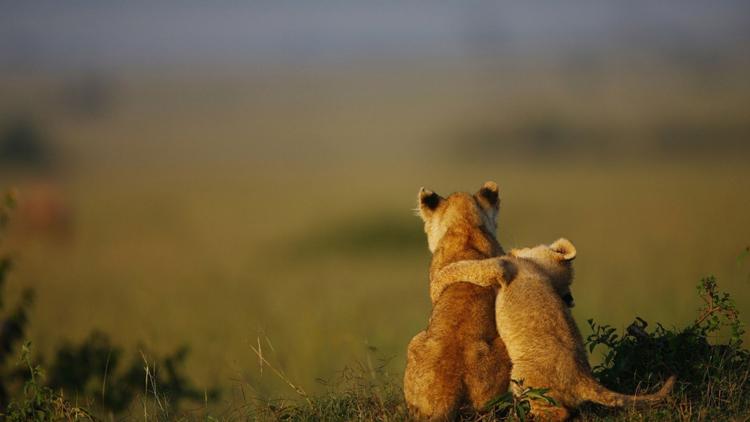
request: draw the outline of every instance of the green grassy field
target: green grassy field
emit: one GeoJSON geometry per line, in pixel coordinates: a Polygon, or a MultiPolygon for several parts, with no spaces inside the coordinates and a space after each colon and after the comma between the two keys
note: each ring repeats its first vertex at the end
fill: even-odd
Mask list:
{"type": "MultiPolygon", "coordinates": [[[[375,72],[337,78],[327,75],[248,78],[215,76],[193,85],[189,79],[123,78],[116,84],[113,111],[99,118],[69,117],[55,108],[56,81],[20,83],[3,102],[3,111],[27,101],[56,139],[69,164],[50,179],[63,193],[73,214],[72,234],[61,240],[16,226],[10,245],[19,259],[10,281],[11,297],[30,285],[38,291],[30,329],[35,348],[48,355],[63,339],[79,340],[97,327],[128,348],[141,344],[159,353],[187,343],[192,352],[186,366],[199,386],[219,385],[225,392],[220,405],[243,402],[247,396],[288,397],[296,394],[257,358],[253,346],[306,392],[318,393],[347,366],[377,367],[387,361],[385,377],[400,378],[410,337],[426,326],[430,310],[427,286],[429,256],[420,221],[413,214],[418,188],[423,185],[442,193],[478,189],[485,180],[496,180],[501,187],[500,241],[506,248],[548,242],[565,235],[577,246],[574,313],[580,324],[589,318],[623,328],[637,316],[671,326],[691,321],[699,304],[693,289],[701,277],[714,273],[745,315],[750,314],[750,261],[737,259],[750,243],[750,170],[745,149],[731,155],[694,154],[673,158],[638,145],[650,132],[649,110],[677,116],[720,116],[723,106],[731,117],[706,126],[737,128],[747,111],[735,106],[748,93],[744,84],[720,103],[721,89],[693,108],[685,104],[702,94],[689,88],[669,97],[657,82],[628,82],[653,99],[641,110],[635,93],[623,94],[620,74],[614,73],[588,96],[588,104],[570,104],[563,83],[511,91],[504,100],[490,93],[480,101],[483,86],[464,70],[441,69],[425,79],[417,69],[400,80],[375,72]],[[617,141],[615,153],[593,155],[578,147],[544,157],[460,143],[464,128],[487,123],[498,109],[497,133],[513,133],[510,105],[522,96],[529,105],[512,110],[551,109],[578,127],[601,126],[629,139],[617,141]],[[595,104],[610,104],[602,113],[595,104]]],[[[22,194],[39,176],[7,169],[0,176],[1,186],[16,185],[22,194]]]]}

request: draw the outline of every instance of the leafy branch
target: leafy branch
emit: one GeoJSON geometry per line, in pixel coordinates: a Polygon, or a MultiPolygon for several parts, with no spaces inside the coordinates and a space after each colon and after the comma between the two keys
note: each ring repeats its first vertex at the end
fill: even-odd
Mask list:
{"type": "Polygon", "coordinates": [[[548,388],[536,388],[523,385],[523,380],[510,380],[521,391],[517,394],[514,394],[510,391],[489,401],[484,408],[485,411],[491,411],[496,414],[499,413],[508,412],[508,418],[525,422],[531,409],[531,401],[542,401],[545,405],[558,406],[557,402],[551,397],[546,394],[551,390],[548,388]]]}

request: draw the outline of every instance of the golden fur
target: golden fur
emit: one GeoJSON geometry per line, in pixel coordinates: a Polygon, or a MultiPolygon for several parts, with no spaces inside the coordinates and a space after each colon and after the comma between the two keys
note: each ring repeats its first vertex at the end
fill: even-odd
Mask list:
{"type": "MultiPolygon", "coordinates": [[[[532,412],[538,420],[564,420],[569,417],[569,411],[588,401],[608,406],[622,406],[656,402],[667,396],[674,384],[674,377],[670,378],[657,394],[636,396],[626,395],[611,391],[602,386],[593,378],[581,334],[563,297],[569,290],[573,276],[571,263],[576,255],[575,247],[567,239],[560,239],[552,244],[513,250],[506,256],[487,260],[472,272],[483,287],[498,281],[501,287],[495,305],[497,327],[503,338],[512,362],[511,379],[523,380],[524,386],[550,388],[549,395],[558,402],[559,407],[545,406],[538,401],[532,402],[532,412]]],[[[444,268],[444,274],[450,274],[451,268],[444,268]]],[[[461,271],[466,271],[467,263],[463,263],[461,271]]],[[[450,284],[443,286],[446,290],[450,288],[450,284]]]]}
{"type": "Polygon", "coordinates": [[[427,329],[417,334],[409,343],[404,381],[404,395],[411,414],[415,418],[434,420],[452,419],[461,407],[468,404],[478,411],[491,399],[507,391],[509,383],[510,363],[505,347],[497,332],[494,317],[496,286],[484,287],[469,283],[455,282],[437,292],[434,287],[435,274],[448,265],[459,261],[483,259],[502,255],[503,251],[494,235],[499,202],[497,184],[488,181],[476,194],[455,193],[445,198],[424,189],[419,192],[419,214],[424,221],[429,247],[433,254],[430,270],[431,295],[433,308],[427,329]]]}

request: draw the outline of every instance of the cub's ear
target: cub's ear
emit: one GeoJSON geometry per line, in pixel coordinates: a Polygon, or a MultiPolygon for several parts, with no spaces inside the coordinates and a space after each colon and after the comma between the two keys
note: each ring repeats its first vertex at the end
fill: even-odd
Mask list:
{"type": "Polygon", "coordinates": [[[424,219],[428,215],[432,213],[440,204],[444,200],[441,196],[436,193],[422,187],[419,192],[418,197],[418,209],[420,216],[424,219]]]}
{"type": "Polygon", "coordinates": [[[493,208],[498,209],[500,200],[499,197],[499,189],[497,184],[493,181],[488,181],[484,183],[484,184],[476,194],[476,197],[482,199],[488,206],[493,208]]]}
{"type": "Polygon", "coordinates": [[[549,245],[549,246],[553,251],[559,254],[564,261],[572,261],[576,256],[576,248],[569,240],[564,238],[561,238],[549,245]]]}
{"type": "Polygon", "coordinates": [[[518,268],[516,263],[512,260],[506,257],[504,257],[499,260],[500,273],[499,282],[502,287],[507,287],[516,277],[518,273],[518,268]]]}

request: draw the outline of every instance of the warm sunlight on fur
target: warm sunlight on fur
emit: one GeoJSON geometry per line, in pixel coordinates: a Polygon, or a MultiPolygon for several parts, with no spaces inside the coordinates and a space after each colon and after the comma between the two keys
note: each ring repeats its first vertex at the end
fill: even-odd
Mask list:
{"type": "MultiPolygon", "coordinates": [[[[404,394],[411,413],[414,417],[438,420],[452,417],[462,405],[468,403],[478,411],[491,399],[508,390],[509,360],[503,344],[497,333],[494,322],[494,302],[495,292],[493,287],[481,287],[467,283],[456,283],[437,296],[432,293],[433,308],[428,328],[415,336],[409,343],[404,381],[404,394]]],[[[498,189],[494,182],[487,182],[475,195],[457,192],[445,198],[433,192],[422,189],[419,194],[419,207],[433,256],[430,268],[431,279],[444,267],[455,262],[470,259],[481,259],[502,255],[503,251],[495,237],[495,220],[499,207],[498,189]]]]}

